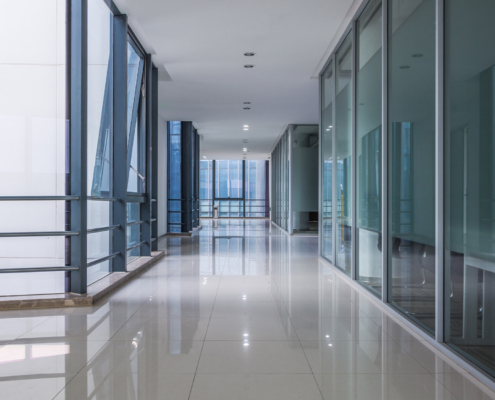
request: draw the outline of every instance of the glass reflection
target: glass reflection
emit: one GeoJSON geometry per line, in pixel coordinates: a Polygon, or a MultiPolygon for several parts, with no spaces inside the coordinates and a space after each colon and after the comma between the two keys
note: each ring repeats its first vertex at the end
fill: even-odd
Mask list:
{"type": "Polygon", "coordinates": [[[413,7],[402,7],[403,0],[389,0],[389,30],[388,91],[389,117],[388,125],[389,193],[389,277],[391,303],[430,332],[434,331],[435,323],[435,152],[435,0],[424,0],[415,2],[413,7]]]}
{"type": "Polygon", "coordinates": [[[322,75],[322,123],[321,130],[322,134],[321,143],[321,151],[322,169],[321,173],[322,179],[322,230],[321,255],[332,263],[333,252],[332,207],[333,158],[333,110],[335,86],[335,76],[333,72],[333,66],[331,63],[322,75]]]}
{"type": "Polygon", "coordinates": [[[336,54],[336,109],[336,123],[335,140],[337,159],[337,228],[336,265],[350,275],[351,271],[351,186],[352,162],[351,158],[352,132],[351,120],[352,98],[351,88],[352,70],[352,35],[349,34],[339,49],[336,54]]]}
{"type": "Polygon", "coordinates": [[[356,129],[357,163],[356,167],[357,191],[357,228],[356,232],[357,258],[356,263],[358,280],[363,283],[377,294],[381,293],[382,278],[381,229],[382,219],[381,208],[382,156],[381,129],[382,107],[382,6],[381,0],[375,0],[368,4],[357,22],[358,37],[357,48],[356,95],[356,129]]]}
{"type": "Polygon", "coordinates": [[[490,374],[495,376],[495,322],[493,309],[495,288],[495,248],[493,239],[495,231],[493,207],[495,198],[494,174],[495,160],[493,145],[495,137],[494,121],[495,77],[495,52],[489,38],[495,34],[493,19],[495,8],[493,2],[465,2],[457,0],[447,0],[446,5],[446,97],[445,178],[445,208],[446,324],[445,329],[446,341],[458,351],[490,374]]]}

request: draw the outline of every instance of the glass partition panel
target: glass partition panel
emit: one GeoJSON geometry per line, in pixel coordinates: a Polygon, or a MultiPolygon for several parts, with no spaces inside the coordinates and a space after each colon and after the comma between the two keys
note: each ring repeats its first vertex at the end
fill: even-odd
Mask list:
{"type": "Polygon", "coordinates": [[[381,137],[382,99],[382,5],[381,0],[375,0],[369,3],[357,21],[356,100],[356,136],[357,158],[356,162],[357,194],[357,225],[356,234],[357,258],[356,263],[357,271],[356,275],[358,280],[377,293],[382,293],[382,258],[381,247],[382,239],[381,230],[382,218],[381,211],[382,203],[381,199],[382,163],[381,137]]]}
{"type": "Polygon", "coordinates": [[[200,209],[200,217],[213,217],[213,160],[200,160],[200,201],[199,205],[200,209]]]}
{"type": "Polygon", "coordinates": [[[352,126],[351,122],[352,112],[352,92],[351,88],[352,70],[352,34],[350,33],[345,40],[336,54],[336,96],[335,100],[336,120],[335,140],[337,160],[337,211],[336,220],[337,222],[336,265],[342,269],[349,275],[351,272],[351,184],[352,162],[351,158],[352,138],[352,126]]]}
{"type": "Polygon", "coordinates": [[[490,374],[495,376],[495,321],[493,308],[495,304],[495,216],[494,212],[495,198],[495,49],[493,45],[495,26],[493,19],[495,12],[495,2],[447,0],[445,4],[446,18],[446,62],[445,191],[445,341],[451,346],[490,374]]]}
{"type": "Polygon", "coordinates": [[[388,135],[388,178],[389,238],[388,253],[390,302],[407,316],[414,320],[427,330],[433,333],[435,326],[435,0],[426,0],[411,2],[409,7],[403,7],[403,0],[389,0],[388,102],[389,106],[388,135]]]}
{"type": "Polygon", "coordinates": [[[333,163],[333,134],[334,130],[333,123],[333,111],[335,91],[335,76],[332,62],[323,73],[321,80],[322,103],[321,130],[322,134],[321,143],[321,153],[322,199],[321,212],[322,216],[321,249],[321,255],[332,263],[333,253],[332,201],[333,163]]]}

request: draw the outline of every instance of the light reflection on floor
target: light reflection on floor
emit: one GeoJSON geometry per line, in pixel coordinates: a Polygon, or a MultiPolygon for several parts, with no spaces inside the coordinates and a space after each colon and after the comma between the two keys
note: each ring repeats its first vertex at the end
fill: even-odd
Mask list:
{"type": "Polygon", "coordinates": [[[363,293],[355,290],[317,258],[317,237],[289,237],[264,220],[204,220],[201,232],[191,238],[172,238],[160,240],[160,245],[168,255],[154,267],[93,307],[0,312],[0,399],[155,399],[193,400],[206,399],[305,399],[378,399],[382,400],[421,399],[489,399],[492,394],[464,371],[441,355],[385,314],[363,293]]]}

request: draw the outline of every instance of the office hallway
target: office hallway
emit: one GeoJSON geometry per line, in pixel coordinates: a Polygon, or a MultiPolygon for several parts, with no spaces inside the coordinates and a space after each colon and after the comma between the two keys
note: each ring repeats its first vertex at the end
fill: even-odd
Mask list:
{"type": "Polygon", "coordinates": [[[202,220],[203,230],[191,238],[168,238],[160,240],[160,248],[167,250],[167,256],[144,274],[92,307],[0,312],[0,398],[5,399],[126,399],[221,400],[364,399],[368,400],[431,399],[489,399],[491,394],[464,371],[381,311],[367,295],[352,287],[333,270],[317,259],[317,237],[303,236],[289,237],[265,220],[202,220]]]}

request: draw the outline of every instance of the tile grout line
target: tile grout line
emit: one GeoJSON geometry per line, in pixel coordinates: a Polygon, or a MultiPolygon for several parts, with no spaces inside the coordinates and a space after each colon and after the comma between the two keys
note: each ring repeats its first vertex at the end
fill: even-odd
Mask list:
{"type": "MultiPolygon", "coordinates": [[[[190,392],[189,390],[188,400],[190,400],[192,393],[197,372],[199,368],[199,365],[206,340],[206,338],[211,320],[216,301],[216,300],[220,286],[223,275],[223,268],[222,270],[222,274],[220,278],[213,303],[210,314],[207,327],[198,359],[198,360],[191,385],[190,392]]],[[[214,240],[214,235],[213,238],[214,240]]]]}

